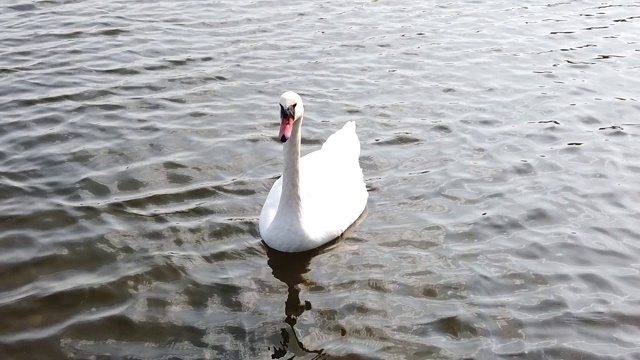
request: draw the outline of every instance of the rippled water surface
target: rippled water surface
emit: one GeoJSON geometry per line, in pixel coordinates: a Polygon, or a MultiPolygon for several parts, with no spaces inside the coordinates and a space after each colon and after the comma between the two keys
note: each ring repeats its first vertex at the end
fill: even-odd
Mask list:
{"type": "Polygon", "coordinates": [[[482,359],[505,358],[549,359],[640,358],[640,1],[589,1],[537,2],[497,1],[185,1],[7,0],[0,7],[0,359],[214,359],[289,358],[304,359],[482,359]],[[370,194],[367,211],[357,226],[332,246],[307,256],[284,256],[267,251],[258,234],[257,217],[269,189],[282,170],[282,149],[278,141],[278,97],[285,90],[297,90],[305,99],[304,153],[312,151],[345,122],[355,119],[362,146],[361,160],[370,194]]]}

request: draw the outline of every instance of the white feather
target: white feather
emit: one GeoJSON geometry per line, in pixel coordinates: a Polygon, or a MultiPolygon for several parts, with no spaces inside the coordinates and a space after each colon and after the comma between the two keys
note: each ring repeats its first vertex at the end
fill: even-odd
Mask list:
{"type": "MultiPolygon", "coordinates": [[[[260,233],[266,244],[270,247],[283,252],[301,252],[318,247],[340,236],[364,211],[368,196],[359,162],[360,144],[355,128],[355,122],[351,121],[347,123],[338,131],[330,136],[320,149],[301,158],[299,164],[299,183],[300,205],[298,210],[294,199],[281,199],[284,175],[275,182],[266,199],[259,220],[260,233]],[[280,205],[288,209],[279,209],[280,205]],[[277,217],[279,211],[284,213],[277,217]]],[[[292,137],[290,141],[297,140],[292,137]]]]}

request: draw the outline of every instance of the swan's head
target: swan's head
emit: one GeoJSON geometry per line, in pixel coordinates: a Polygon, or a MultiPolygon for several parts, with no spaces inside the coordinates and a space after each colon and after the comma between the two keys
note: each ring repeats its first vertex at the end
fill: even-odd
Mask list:
{"type": "Polygon", "coordinates": [[[282,143],[284,143],[290,138],[294,122],[300,120],[303,115],[304,109],[301,97],[296,92],[288,91],[281,95],[279,104],[280,108],[280,118],[281,122],[279,134],[279,138],[282,143]]]}

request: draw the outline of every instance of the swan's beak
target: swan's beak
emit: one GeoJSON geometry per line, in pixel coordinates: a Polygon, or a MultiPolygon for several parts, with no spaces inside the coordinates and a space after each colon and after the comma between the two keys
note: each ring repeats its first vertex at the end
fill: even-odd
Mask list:
{"type": "Polygon", "coordinates": [[[291,136],[292,129],[294,121],[294,108],[290,107],[285,110],[281,104],[281,124],[279,132],[279,138],[282,143],[285,143],[291,136]]]}
{"type": "Polygon", "coordinates": [[[293,123],[293,119],[294,118],[291,117],[287,118],[282,118],[281,120],[281,124],[279,134],[279,138],[282,143],[284,143],[290,138],[292,130],[293,123]]]}

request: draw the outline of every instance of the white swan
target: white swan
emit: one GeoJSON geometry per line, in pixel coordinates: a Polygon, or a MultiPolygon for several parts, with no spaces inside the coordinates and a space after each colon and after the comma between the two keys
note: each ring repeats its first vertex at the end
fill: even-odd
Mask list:
{"type": "Polygon", "coordinates": [[[300,252],[317,248],[340,236],[364,211],[368,196],[359,161],[360,145],[353,121],[346,123],[343,128],[330,136],[320,149],[300,158],[301,130],[304,111],[302,100],[298,94],[288,91],[280,97],[280,116],[281,122],[279,136],[280,141],[284,143],[284,169],[282,177],[275,182],[268,195],[261,212],[259,222],[260,233],[265,243],[273,249],[284,252],[300,252]]]}

